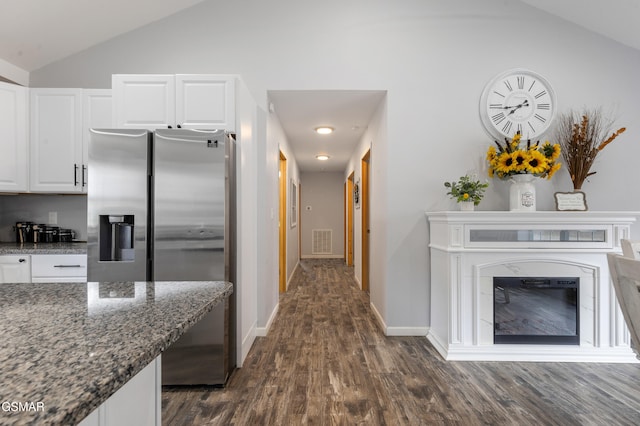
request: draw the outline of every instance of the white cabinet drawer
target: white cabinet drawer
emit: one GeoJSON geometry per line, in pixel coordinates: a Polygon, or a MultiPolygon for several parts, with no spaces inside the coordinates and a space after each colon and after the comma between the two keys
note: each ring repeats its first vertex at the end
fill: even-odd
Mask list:
{"type": "Polygon", "coordinates": [[[0,255],[0,283],[27,283],[31,282],[30,255],[0,255]]]}
{"type": "Polygon", "coordinates": [[[51,277],[79,277],[83,279],[79,281],[85,281],[87,273],[87,259],[86,255],[52,255],[31,255],[32,279],[51,277]]]}

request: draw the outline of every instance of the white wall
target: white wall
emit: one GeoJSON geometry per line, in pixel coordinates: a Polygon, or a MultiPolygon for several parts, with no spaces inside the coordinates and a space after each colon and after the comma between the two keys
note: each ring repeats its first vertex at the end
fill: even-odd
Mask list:
{"type": "Polygon", "coordinates": [[[265,336],[277,312],[279,293],[278,270],[279,266],[278,237],[278,175],[279,161],[277,140],[272,135],[270,123],[272,119],[271,114],[261,111],[259,128],[265,128],[264,135],[262,131],[258,136],[257,175],[258,212],[264,212],[257,215],[258,222],[257,227],[258,262],[257,269],[259,277],[257,284],[257,336],[265,336]]]}
{"type": "Polygon", "coordinates": [[[257,174],[258,162],[258,142],[262,140],[259,134],[266,131],[258,126],[265,121],[260,111],[244,83],[240,81],[237,85],[236,96],[236,108],[237,126],[236,130],[237,174],[237,234],[238,238],[237,257],[237,282],[235,283],[237,314],[236,332],[237,350],[237,365],[241,367],[257,334],[257,310],[258,244],[257,240],[258,226],[258,217],[264,216],[264,211],[259,211],[259,204],[257,195],[258,191],[258,178],[257,174]]]}
{"type": "MultiPolygon", "coordinates": [[[[362,184],[362,159],[366,153],[370,152],[369,169],[370,217],[369,221],[370,237],[370,267],[369,282],[370,304],[381,326],[386,334],[404,334],[398,330],[392,331],[387,325],[385,320],[387,309],[387,291],[403,291],[403,283],[394,283],[388,287],[385,277],[388,265],[377,260],[386,258],[387,244],[387,218],[386,201],[387,195],[386,184],[387,174],[394,171],[388,171],[385,162],[388,155],[389,137],[387,129],[387,100],[385,96],[372,116],[362,137],[349,162],[343,178],[345,181],[352,172],[354,173],[354,183],[362,184]]],[[[362,287],[362,208],[354,209],[354,273],[357,280],[362,287]]],[[[411,290],[420,304],[425,297],[425,285],[421,288],[411,290]]]]}
{"type": "Polygon", "coordinates": [[[342,172],[302,172],[300,179],[301,188],[300,197],[300,214],[299,229],[301,233],[301,258],[344,258],[344,204],[343,199],[345,179],[342,172]],[[332,233],[331,253],[324,255],[312,254],[312,233],[314,229],[330,229],[332,233]]]}
{"type": "MultiPolygon", "coordinates": [[[[291,179],[299,185],[300,179],[300,172],[291,147],[282,127],[276,112],[272,112],[269,117],[268,128],[271,151],[269,155],[275,157],[276,172],[276,180],[272,180],[271,188],[271,192],[274,202],[279,202],[280,190],[278,172],[279,172],[280,152],[285,156],[287,169],[286,172],[286,218],[284,226],[286,226],[286,266],[287,286],[298,264],[299,256],[298,227],[291,228],[291,196],[290,192],[291,184],[291,179]]],[[[279,204],[277,204],[274,209],[276,218],[275,226],[277,231],[279,204]]],[[[275,245],[277,251],[279,248],[279,234],[275,234],[275,245]]],[[[278,271],[275,272],[277,277],[278,271]]]]}
{"type": "MultiPolygon", "coordinates": [[[[424,211],[450,205],[442,183],[474,168],[484,174],[484,155],[489,143],[478,118],[478,100],[486,82],[507,68],[525,67],[543,74],[555,87],[561,109],[586,105],[616,108],[619,123],[629,129],[602,153],[595,166],[597,173],[584,186],[591,210],[640,210],[640,186],[620,184],[629,180],[640,152],[640,104],[637,100],[639,89],[640,52],[621,45],[517,1],[493,0],[372,0],[301,2],[294,0],[245,0],[230,2],[210,0],[188,10],[31,73],[31,85],[61,87],[109,87],[111,73],[237,73],[242,75],[255,101],[266,110],[267,90],[387,90],[386,119],[379,132],[381,139],[372,153],[372,245],[371,298],[390,333],[421,332],[428,325],[429,305],[428,231],[424,211]]],[[[538,209],[553,210],[553,191],[572,189],[566,171],[561,170],[552,181],[538,182],[538,209]]],[[[486,199],[478,207],[484,210],[507,210],[507,184],[492,180],[486,199]]]]}

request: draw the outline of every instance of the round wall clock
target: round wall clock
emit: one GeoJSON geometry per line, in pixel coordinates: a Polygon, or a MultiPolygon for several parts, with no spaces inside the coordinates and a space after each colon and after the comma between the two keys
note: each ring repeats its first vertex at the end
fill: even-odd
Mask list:
{"type": "Polygon", "coordinates": [[[486,84],[481,96],[479,108],[481,121],[489,135],[495,139],[511,138],[519,131],[524,139],[533,139],[538,138],[548,130],[556,114],[556,99],[554,90],[548,81],[540,75],[532,71],[518,68],[506,71],[496,76],[486,84]]]}

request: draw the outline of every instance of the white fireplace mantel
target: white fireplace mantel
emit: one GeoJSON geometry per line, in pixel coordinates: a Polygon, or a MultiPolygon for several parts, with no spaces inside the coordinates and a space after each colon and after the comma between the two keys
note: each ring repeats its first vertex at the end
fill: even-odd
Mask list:
{"type": "Polygon", "coordinates": [[[621,252],[620,239],[629,238],[631,226],[639,216],[640,212],[523,212],[489,211],[459,212],[426,212],[429,224],[431,279],[431,323],[427,337],[446,360],[589,362],[638,362],[630,346],[630,338],[611,283],[606,256],[610,252],[621,252]],[[580,277],[579,305],[580,327],[580,345],[493,344],[493,276],[555,276],[580,277]]]}

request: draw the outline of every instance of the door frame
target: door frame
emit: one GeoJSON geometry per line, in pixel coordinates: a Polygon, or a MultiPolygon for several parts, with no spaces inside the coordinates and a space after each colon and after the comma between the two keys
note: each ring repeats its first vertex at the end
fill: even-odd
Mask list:
{"type": "Polygon", "coordinates": [[[287,160],[285,155],[280,150],[279,165],[279,292],[282,293],[286,291],[287,279],[287,263],[286,259],[287,255],[287,232],[286,234],[287,223],[286,219],[287,215],[287,160]]]}
{"type": "Polygon", "coordinates": [[[354,260],[354,240],[353,236],[354,224],[354,172],[351,172],[345,183],[345,219],[344,228],[345,260],[347,266],[353,266],[354,260]]]}
{"type": "Polygon", "coordinates": [[[371,150],[369,148],[362,158],[361,163],[361,185],[360,192],[361,214],[362,251],[361,262],[362,266],[361,277],[362,277],[361,284],[363,291],[369,291],[370,244],[369,196],[370,178],[369,180],[371,150]]]}

